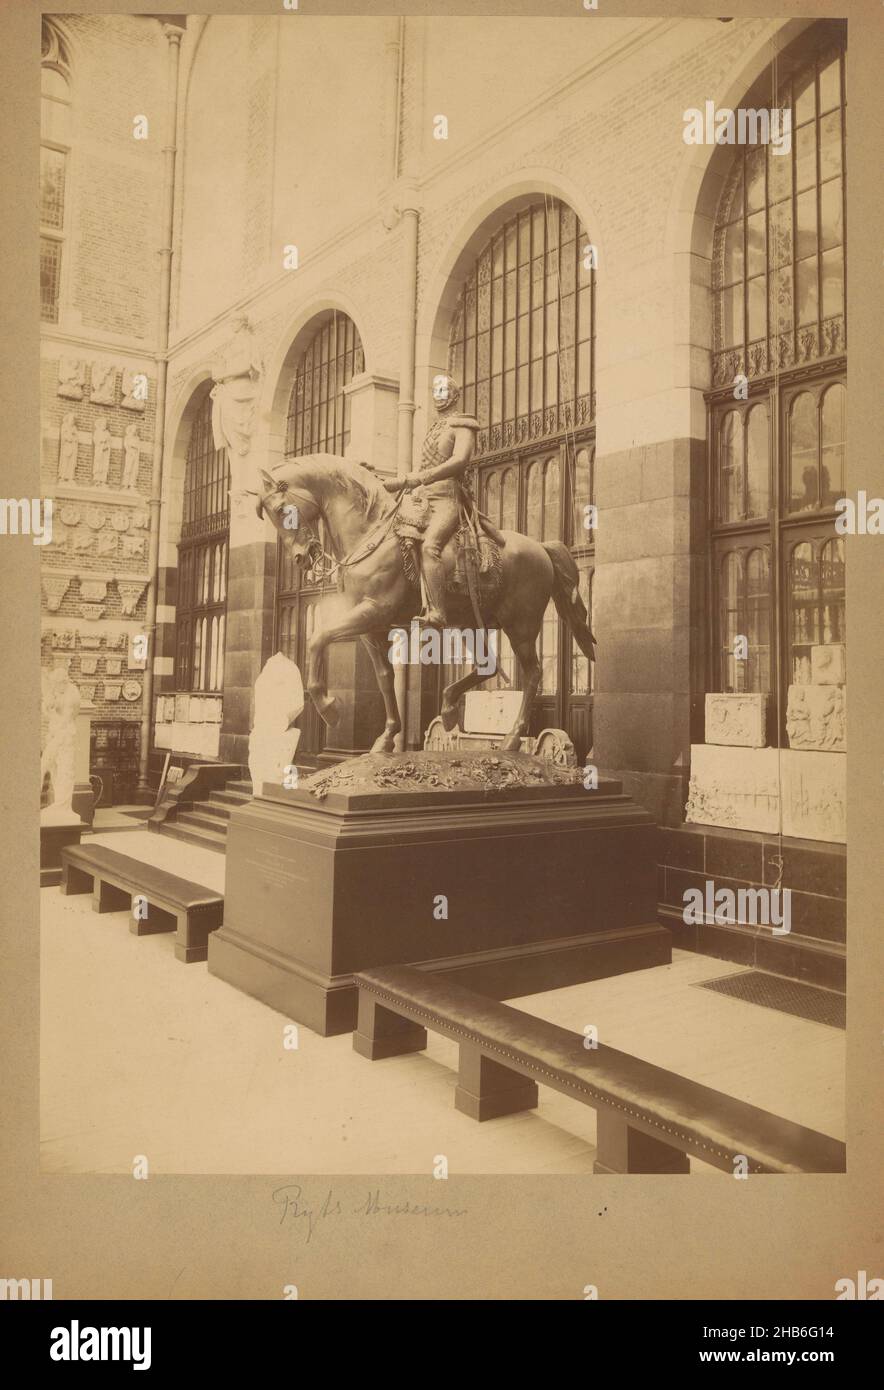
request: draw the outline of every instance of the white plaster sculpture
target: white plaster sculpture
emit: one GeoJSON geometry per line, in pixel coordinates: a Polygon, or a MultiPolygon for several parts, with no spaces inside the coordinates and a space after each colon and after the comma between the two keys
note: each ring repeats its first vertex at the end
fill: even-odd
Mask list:
{"type": "Polygon", "coordinates": [[[75,481],[78,455],[78,434],[74,412],[68,412],[63,416],[60,432],[60,440],[58,470],[58,482],[70,483],[75,481]]]}
{"type": "Polygon", "coordinates": [[[123,445],[124,455],[124,463],[122,479],[122,488],[129,490],[137,489],[141,452],[141,444],[137,425],[133,423],[126,428],[123,445]]]}
{"type": "Polygon", "coordinates": [[[249,741],[249,768],[254,794],[259,795],[264,782],[283,784],[285,766],[291,765],[300,736],[300,730],[291,726],[304,709],[304,693],[302,679],[297,665],[278,651],[266,663],[256,682],[253,726],[249,741]]]}
{"type": "Polygon", "coordinates": [[[111,447],[111,438],[106,421],[100,417],[96,422],[93,432],[93,451],[92,484],[98,486],[106,485],[108,476],[111,447]]]}
{"type": "Polygon", "coordinates": [[[80,694],[76,685],[71,681],[65,668],[60,666],[49,673],[45,686],[45,707],[48,718],[46,741],[41,758],[41,783],[48,771],[50,777],[52,802],[46,809],[53,812],[70,811],[75,781],[76,723],[80,705],[80,694]]]}

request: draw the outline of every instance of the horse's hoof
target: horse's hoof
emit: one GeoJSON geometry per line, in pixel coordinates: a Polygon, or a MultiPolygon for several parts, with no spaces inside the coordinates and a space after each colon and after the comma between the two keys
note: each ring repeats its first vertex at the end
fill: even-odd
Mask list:
{"type": "Polygon", "coordinates": [[[387,754],[395,752],[395,735],[389,735],[385,733],[379,736],[372,745],[371,751],[374,753],[383,753],[387,754]]]}
{"type": "Polygon", "coordinates": [[[458,720],[458,709],[457,705],[447,707],[443,705],[440,714],[443,726],[446,732],[450,732],[457,726],[458,720]]]}
{"type": "Polygon", "coordinates": [[[517,752],[521,750],[522,736],[518,734],[511,734],[505,739],[501,745],[501,751],[506,752],[517,752]]]}

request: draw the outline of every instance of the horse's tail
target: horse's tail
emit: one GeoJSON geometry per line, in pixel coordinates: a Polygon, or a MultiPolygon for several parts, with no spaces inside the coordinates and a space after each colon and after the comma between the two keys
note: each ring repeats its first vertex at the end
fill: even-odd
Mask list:
{"type": "Polygon", "coordinates": [[[554,583],[552,595],[558,613],[570,628],[582,653],[591,660],[595,659],[595,639],[590,627],[587,611],[579,591],[579,573],[575,562],[568,548],[560,541],[545,543],[543,547],[549,556],[554,568],[554,583]]]}

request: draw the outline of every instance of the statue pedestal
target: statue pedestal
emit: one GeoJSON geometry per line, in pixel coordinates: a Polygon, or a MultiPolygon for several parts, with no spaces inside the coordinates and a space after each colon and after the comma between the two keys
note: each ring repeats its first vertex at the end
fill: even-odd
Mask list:
{"type": "Polygon", "coordinates": [[[585,791],[575,772],[527,754],[426,753],[368,754],[314,775],[296,791],[269,786],[232,815],[227,839],[224,925],[209,938],[209,971],[324,1036],[355,1028],[357,994],[351,975],[372,966],[406,962],[449,975],[494,999],[520,996],[671,961],[671,935],[656,923],[656,829],[650,817],[610,780],[585,791]]]}
{"type": "Polygon", "coordinates": [[[42,809],[40,813],[40,888],[60,884],[62,875],[61,852],[64,847],[80,844],[84,823],[79,814],[69,808],[58,808],[50,806],[42,809]]]}

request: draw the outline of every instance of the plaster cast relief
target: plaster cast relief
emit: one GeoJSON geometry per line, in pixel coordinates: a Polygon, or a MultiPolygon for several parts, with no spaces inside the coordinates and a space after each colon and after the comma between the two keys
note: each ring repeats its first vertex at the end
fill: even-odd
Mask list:
{"type": "Polygon", "coordinates": [[[705,699],[705,739],[707,744],[755,747],[764,747],[766,743],[766,722],[767,696],[760,693],[708,693],[705,699]]]}
{"type": "Polygon", "coordinates": [[[146,378],[146,374],[139,372],[133,368],[124,368],[122,374],[122,381],[121,385],[122,395],[121,404],[123,408],[143,412],[145,408],[146,399],[143,387],[137,396],[133,394],[141,378],[146,378]]]}
{"type": "Polygon", "coordinates": [[[122,555],[126,558],[139,558],[144,556],[145,550],[145,539],[141,537],[126,535],[122,537],[122,555]]]}
{"type": "Polygon", "coordinates": [[[842,685],[791,685],[788,691],[787,718],[787,731],[790,748],[843,751],[846,746],[846,688],[842,685]]]}
{"type": "Polygon", "coordinates": [[[145,509],[140,509],[132,512],[132,526],[138,529],[147,529],[149,524],[149,514],[145,509]]]}
{"type": "Polygon", "coordinates": [[[75,629],[67,629],[69,630],[55,631],[51,634],[51,644],[53,648],[68,649],[73,649],[75,645],[76,633],[75,629]]]}
{"type": "Polygon", "coordinates": [[[80,594],[82,599],[92,602],[102,602],[106,599],[107,589],[107,581],[81,579],[80,586],[80,594]]]}
{"type": "Polygon", "coordinates": [[[74,412],[67,412],[63,417],[60,429],[59,452],[57,479],[59,483],[71,483],[75,481],[78,456],[78,433],[74,412]]]}
{"type": "Polygon", "coordinates": [[[73,533],[72,548],[77,553],[88,551],[92,548],[95,538],[92,532],[81,527],[73,533]]]}
{"type": "Polygon", "coordinates": [[[107,514],[102,508],[95,506],[91,506],[87,508],[85,515],[85,520],[88,526],[94,530],[100,530],[105,524],[107,518],[107,514]]]}
{"type": "Polygon", "coordinates": [[[103,638],[98,634],[78,632],[80,648],[91,650],[101,649],[103,638]]]}
{"type": "Polygon", "coordinates": [[[815,645],[811,649],[811,676],[814,685],[843,685],[846,680],[846,647],[842,644],[815,645]]]}
{"type": "Polygon", "coordinates": [[[141,453],[141,443],[136,423],[132,423],[126,429],[123,442],[124,462],[121,485],[123,489],[130,490],[137,488],[141,453]]]}
{"type": "Polygon", "coordinates": [[[80,670],[82,674],[88,675],[92,675],[96,674],[98,666],[98,657],[80,657],[80,670]]]}
{"type": "Polygon", "coordinates": [[[79,523],[81,515],[79,507],[71,504],[64,504],[60,510],[60,517],[62,521],[66,526],[75,527],[79,523]]]}
{"type": "Polygon", "coordinates": [[[93,486],[106,486],[109,468],[111,448],[111,438],[105,418],[101,417],[95,423],[93,434],[93,448],[92,481],[93,486]]]}
{"type": "Polygon", "coordinates": [[[122,696],[126,701],[133,702],[141,698],[141,683],[136,680],[127,680],[122,685],[122,696]]]}
{"type": "Polygon", "coordinates": [[[133,616],[137,605],[146,586],[143,581],[131,583],[118,581],[118,589],[120,594],[123,616],[133,616]]]}
{"type": "Polygon", "coordinates": [[[120,699],[122,687],[120,683],[111,683],[105,682],[104,687],[104,698],[109,701],[116,701],[120,699]]]}
{"type": "Polygon", "coordinates": [[[47,607],[50,612],[57,612],[71,582],[71,576],[42,574],[41,579],[42,585],[47,597],[47,607]]]}
{"type": "Polygon", "coordinates": [[[95,702],[96,685],[94,683],[80,684],[81,708],[83,705],[92,706],[95,702]]]}
{"type": "Polygon", "coordinates": [[[262,373],[263,366],[248,318],[241,314],[233,320],[234,337],[226,352],[222,354],[213,366],[214,385],[211,391],[213,436],[216,449],[227,448],[232,455],[242,456],[248,453],[254,413],[259,388],[257,384],[262,373]]]}
{"type": "Polygon", "coordinates": [[[106,658],[105,663],[105,672],[107,676],[117,676],[121,674],[122,664],[121,658],[106,658]]]}
{"type": "Polygon", "coordinates": [[[116,531],[121,532],[128,530],[130,521],[129,515],[124,511],[115,511],[110,518],[111,524],[116,531]]]}
{"type": "Polygon", "coordinates": [[[83,618],[89,621],[98,621],[104,617],[104,609],[103,604],[88,602],[80,604],[80,613],[83,618]]]}
{"type": "Polygon", "coordinates": [[[90,399],[94,404],[111,405],[115,404],[116,390],[116,366],[101,364],[93,361],[91,371],[91,382],[90,399]]]}
{"type": "Polygon", "coordinates": [[[97,553],[101,556],[116,555],[118,548],[118,536],[113,532],[103,531],[98,535],[97,544],[97,553]]]}
{"type": "Polygon", "coordinates": [[[78,401],[83,399],[83,395],[86,379],[86,364],[82,360],[64,357],[59,361],[57,394],[64,398],[78,401]]]}

